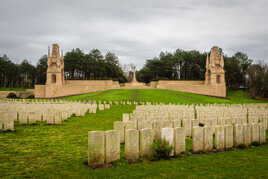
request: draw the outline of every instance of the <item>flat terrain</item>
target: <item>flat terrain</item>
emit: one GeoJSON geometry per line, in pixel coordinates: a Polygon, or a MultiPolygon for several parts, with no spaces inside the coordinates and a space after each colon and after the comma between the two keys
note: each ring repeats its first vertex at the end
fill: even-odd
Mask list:
{"type": "MultiPolygon", "coordinates": [[[[64,121],[62,125],[48,125],[41,123],[29,126],[20,126],[16,124],[15,128],[16,132],[0,132],[0,178],[18,177],[16,178],[27,177],[47,178],[56,177],[91,177],[102,178],[106,177],[121,178],[143,178],[148,177],[161,178],[165,177],[174,178],[196,177],[211,178],[268,178],[268,145],[264,145],[247,149],[235,149],[227,152],[211,153],[196,155],[191,155],[191,139],[187,139],[187,152],[180,157],[169,160],[165,160],[152,162],[142,162],[134,164],[128,164],[124,159],[123,144],[121,147],[121,160],[115,162],[112,168],[106,168],[94,170],[87,167],[87,135],[89,130],[109,130],[113,128],[113,122],[121,120],[122,113],[134,111],[135,105],[113,105],[110,110],[99,111],[95,114],[88,114],[83,117],[72,117],[68,120],[64,121]]],[[[138,90],[139,95],[136,95],[137,90],[126,90],[127,95],[123,91],[112,90],[97,93],[67,98],[68,99],[110,100],[126,99],[126,96],[141,96],[140,99],[157,100],[164,102],[171,102],[200,103],[213,103],[213,100],[231,103],[237,103],[240,99],[243,103],[252,101],[246,94],[239,92],[239,95],[235,93],[230,94],[232,100],[221,99],[189,94],[165,91],[138,90]],[[154,94],[158,93],[158,98],[147,94],[154,94]],[[182,95],[181,100],[176,94],[182,95]],[[103,95],[95,96],[99,93],[103,95]],[[191,98],[187,100],[185,96],[191,98]],[[114,95],[107,95],[111,93],[114,95]]]]}

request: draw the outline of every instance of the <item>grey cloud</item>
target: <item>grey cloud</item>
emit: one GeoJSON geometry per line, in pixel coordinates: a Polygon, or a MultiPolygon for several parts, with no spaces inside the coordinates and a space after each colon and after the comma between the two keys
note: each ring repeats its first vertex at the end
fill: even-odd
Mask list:
{"type": "Polygon", "coordinates": [[[241,51],[245,52],[252,58],[267,60],[267,48],[268,26],[266,23],[268,16],[268,2],[264,0],[253,1],[249,0],[227,0],[223,1],[207,0],[202,1],[196,0],[148,0],[144,1],[138,0],[130,0],[126,1],[118,0],[79,0],[75,1],[71,0],[59,0],[55,1],[51,0],[44,1],[28,0],[9,0],[0,2],[0,55],[6,53],[13,59],[19,61],[25,58],[30,59],[34,65],[40,57],[47,52],[47,46],[57,42],[66,51],[76,48],[80,48],[86,53],[96,47],[105,53],[109,51],[113,52],[120,57],[120,62],[124,64],[131,63],[137,64],[140,69],[144,63],[146,59],[155,57],[162,51],[174,51],[178,48],[189,50],[195,49],[202,51],[208,51],[214,45],[221,46],[226,54],[231,55],[237,51],[241,51]]]}

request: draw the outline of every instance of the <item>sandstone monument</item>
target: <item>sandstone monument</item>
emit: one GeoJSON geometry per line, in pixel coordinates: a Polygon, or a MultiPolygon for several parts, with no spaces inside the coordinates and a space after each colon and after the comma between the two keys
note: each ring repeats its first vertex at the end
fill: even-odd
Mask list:
{"type": "Polygon", "coordinates": [[[119,85],[118,81],[106,80],[64,80],[64,60],[63,53],[60,54],[60,50],[58,44],[53,44],[52,49],[52,54],[50,54],[50,48],[48,51],[48,57],[47,80],[45,85],[35,85],[35,89],[34,93],[36,98],[51,98],[74,95],[80,94],[84,94],[90,92],[112,89],[137,89],[148,88],[167,89],[185,92],[200,94],[219,97],[226,97],[226,89],[224,67],[224,62],[223,55],[220,51],[218,47],[212,47],[210,54],[207,55],[206,66],[205,81],[193,81],[171,80],[161,80],[147,84],[138,82],[135,75],[137,70],[133,67],[133,78],[131,82],[119,85]]]}

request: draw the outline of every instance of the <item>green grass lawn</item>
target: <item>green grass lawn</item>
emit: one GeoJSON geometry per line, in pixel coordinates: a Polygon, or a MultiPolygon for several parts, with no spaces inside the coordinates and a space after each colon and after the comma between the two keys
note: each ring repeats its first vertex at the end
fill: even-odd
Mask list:
{"type": "Polygon", "coordinates": [[[0,88],[0,91],[24,91],[28,88],[0,88]]]}
{"type": "Polygon", "coordinates": [[[16,124],[16,132],[0,132],[0,178],[17,177],[17,178],[26,177],[48,178],[61,177],[87,177],[102,178],[106,177],[119,178],[129,178],[148,177],[161,178],[165,177],[174,178],[196,177],[213,178],[268,178],[268,145],[265,145],[248,149],[235,149],[231,151],[196,155],[192,155],[188,152],[191,148],[191,140],[187,138],[187,152],[180,157],[169,160],[165,160],[152,162],[142,162],[134,164],[128,164],[124,157],[124,149],[122,144],[121,149],[121,160],[115,162],[113,167],[94,170],[86,166],[87,161],[88,137],[87,135],[89,130],[108,130],[113,128],[113,122],[121,119],[122,113],[134,111],[135,106],[131,105],[113,105],[110,110],[99,111],[95,114],[88,114],[83,117],[73,117],[63,122],[63,125],[48,125],[41,123],[30,126],[20,126],[16,124]]]}
{"type": "MultiPolygon", "coordinates": [[[[268,145],[264,145],[247,149],[233,149],[232,151],[194,155],[189,152],[191,149],[191,139],[187,139],[186,153],[179,157],[170,160],[166,160],[151,162],[145,161],[134,164],[128,164],[124,157],[124,146],[121,144],[121,159],[115,162],[112,168],[99,169],[93,170],[87,166],[88,135],[88,131],[95,130],[109,130],[113,129],[113,122],[121,120],[122,113],[129,113],[133,111],[135,107],[134,105],[112,105],[110,110],[99,111],[95,114],[88,114],[83,117],[72,117],[68,120],[64,121],[62,125],[48,125],[41,123],[29,126],[22,126],[15,124],[16,132],[0,132],[0,178],[6,178],[13,177],[17,178],[26,177],[32,178],[77,177],[93,177],[102,178],[106,177],[121,178],[136,178],[140,177],[144,178],[148,177],[159,178],[184,178],[188,177],[219,178],[268,178],[268,145]]],[[[85,100],[118,101],[122,100],[143,101],[190,104],[223,103],[253,103],[264,102],[251,99],[249,95],[242,91],[229,91],[228,94],[229,99],[223,99],[187,93],[178,92],[169,90],[156,90],[148,89],[136,90],[110,90],[69,97],[62,98],[66,100],[85,100]]]]}
{"type": "Polygon", "coordinates": [[[196,104],[219,103],[255,103],[268,102],[268,101],[255,100],[251,98],[247,92],[241,91],[228,91],[227,94],[228,99],[225,99],[201,95],[182,92],[175,91],[171,90],[151,89],[117,89],[113,90],[110,90],[95,92],[81,95],[66,97],[62,99],[69,100],[89,100],[94,101],[92,100],[101,101],[124,101],[131,100],[129,101],[158,102],[169,103],[192,104],[196,104]]]}

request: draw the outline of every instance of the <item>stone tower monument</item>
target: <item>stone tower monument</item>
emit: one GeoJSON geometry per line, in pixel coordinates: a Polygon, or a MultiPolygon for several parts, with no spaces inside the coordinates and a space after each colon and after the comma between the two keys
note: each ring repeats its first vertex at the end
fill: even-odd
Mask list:
{"type": "Polygon", "coordinates": [[[137,83],[136,76],[136,67],[134,65],[132,68],[133,76],[131,82],[132,83],[137,83]]]}
{"type": "Polygon", "coordinates": [[[50,85],[52,84],[59,85],[63,85],[64,83],[64,65],[63,52],[60,56],[60,52],[58,44],[53,44],[52,49],[52,54],[50,54],[50,47],[48,50],[48,59],[47,66],[48,64],[47,73],[47,78],[46,85],[50,85]]]}
{"type": "Polygon", "coordinates": [[[211,50],[210,53],[210,54],[211,55],[207,54],[206,64],[205,83],[207,85],[212,85],[212,86],[216,85],[220,85],[225,86],[225,78],[224,65],[224,61],[222,52],[219,51],[219,48],[214,46],[211,50]]]}

